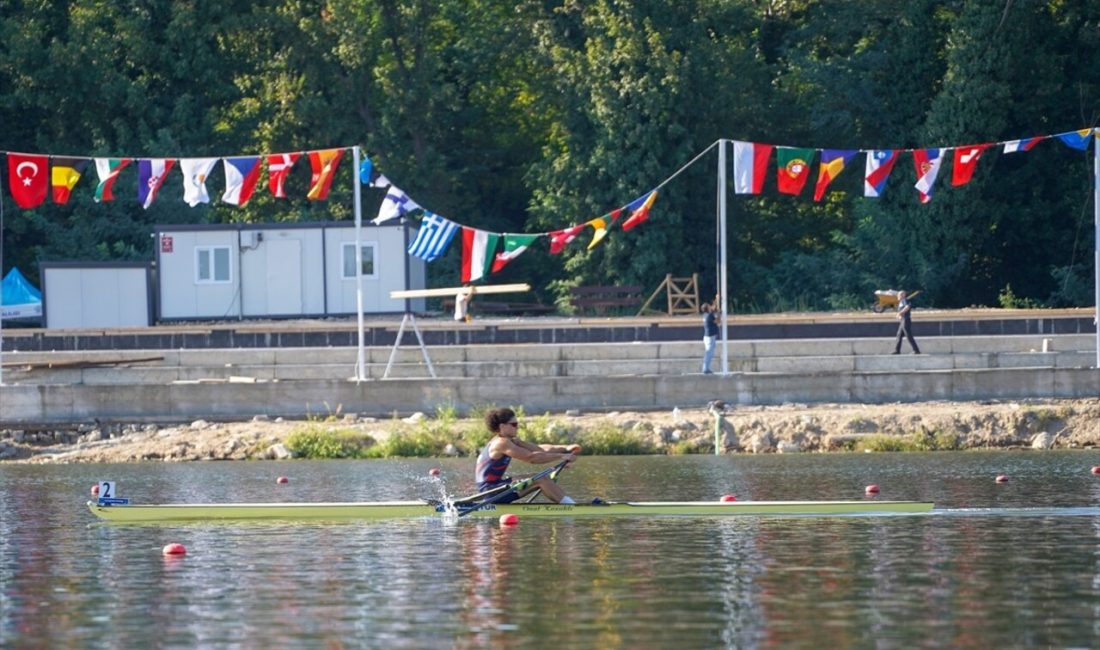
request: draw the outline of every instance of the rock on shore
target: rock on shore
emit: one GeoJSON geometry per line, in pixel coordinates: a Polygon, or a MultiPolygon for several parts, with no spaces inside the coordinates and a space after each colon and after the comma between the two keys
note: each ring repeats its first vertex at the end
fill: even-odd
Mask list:
{"type": "MultiPolygon", "coordinates": [[[[724,409],[720,443],[725,453],[786,453],[848,450],[871,438],[952,440],[959,449],[998,448],[1088,448],[1100,446],[1100,398],[1088,400],[1041,400],[990,402],[937,402],[894,404],[789,404],[778,406],[740,406],[724,409]]],[[[0,461],[47,463],[284,459],[292,457],[284,444],[288,436],[306,423],[258,416],[249,422],[195,422],[172,426],[145,424],[88,424],[64,430],[0,431],[0,461]]],[[[663,411],[553,414],[549,416],[575,434],[591,427],[606,427],[608,423],[648,438],[656,449],[714,453],[714,419],[706,408],[679,408],[663,411]]],[[[401,421],[350,418],[334,424],[381,439],[401,421]]]]}

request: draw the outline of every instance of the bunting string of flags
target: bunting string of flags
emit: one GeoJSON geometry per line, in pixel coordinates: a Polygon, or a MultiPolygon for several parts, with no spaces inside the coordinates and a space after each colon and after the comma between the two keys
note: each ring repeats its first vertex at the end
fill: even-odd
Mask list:
{"type": "MultiPolygon", "coordinates": [[[[137,200],[146,210],[152,205],[177,161],[183,177],[183,200],[192,207],[212,202],[205,183],[221,160],[226,185],[220,201],[228,205],[245,206],[253,195],[266,161],[269,190],[274,198],[286,198],[286,179],[303,153],[310,162],[311,176],[307,200],[326,200],[346,147],[330,149],[249,156],[189,158],[97,158],[6,152],[10,193],[19,207],[33,210],[51,196],[54,204],[65,205],[91,161],[98,179],[93,198],[97,203],[115,200],[114,187],[121,171],[136,161],[138,175],[137,200]]],[[[1100,128],[1091,127],[1058,134],[943,148],[853,150],[794,147],[733,140],[733,190],[738,195],[761,195],[773,151],[776,158],[776,188],[781,193],[799,197],[813,174],[815,155],[818,161],[813,201],[822,201],[830,186],[860,153],[865,154],[863,194],[867,199],[880,197],[901,153],[910,152],[915,166],[917,199],[929,204],[945,158],[950,154],[952,164],[951,185],[958,187],[971,182],[983,153],[999,146],[1004,154],[1028,152],[1044,140],[1055,139],[1074,150],[1086,151],[1095,140],[1100,147],[1100,128]]],[[[664,181],[623,206],[592,219],[558,230],[539,233],[494,233],[466,226],[423,208],[382,174],[365,155],[358,171],[360,184],[387,191],[372,223],[379,224],[422,211],[419,230],[407,253],[429,262],[440,258],[460,231],[462,244],[461,282],[480,282],[521,255],[543,236],[549,239],[549,254],[559,254],[589,227],[593,232],[588,251],[602,242],[625,214],[620,227],[625,233],[647,221],[659,190],[706,153],[706,149],[664,181]]]]}

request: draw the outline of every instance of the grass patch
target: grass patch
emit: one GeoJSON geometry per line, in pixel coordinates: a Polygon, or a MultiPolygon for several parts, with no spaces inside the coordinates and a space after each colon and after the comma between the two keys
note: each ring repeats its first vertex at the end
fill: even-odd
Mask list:
{"type": "Polygon", "coordinates": [[[959,449],[959,438],[954,432],[937,431],[928,432],[915,432],[901,436],[880,435],[870,436],[859,441],[853,448],[857,451],[890,452],[950,451],[959,449]]]}
{"type": "Polygon", "coordinates": [[[369,435],[350,429],[335,429],[318,422],[311,422],[295,430],[287,437],[286,446],[295,456],[312,459],[366,458],[365,452],[375,446],[375,441],[369,435]]]}
{"type": "Polygon", "coordinates": [[[609,423],[604,423],[580,433],[577,442],[583,446],[583,454],[590,455],[638,455],[654,453],[654,449],[648,440],[635,433],[624,430],[609,423]]]}

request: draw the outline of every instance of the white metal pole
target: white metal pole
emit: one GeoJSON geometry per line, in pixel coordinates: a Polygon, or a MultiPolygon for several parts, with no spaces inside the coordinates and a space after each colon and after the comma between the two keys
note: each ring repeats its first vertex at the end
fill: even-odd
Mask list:
{"type": "Polygon", "coordinates": [[[727,282],[727,208],[726,173],[727,165],[726,161],[727,141],[720,139],[718,153],[718,200],[719,244],[720,256],[719,263],[720,299],[719,303],[722,344],[722,375],[728,375],[729,371],[728,320],[726,307],[728,303],[727,282]]]}
{"type": "Polygon", "coordinates": [[[1096,363],[1095,368],[1100,369],[1100,127],[1093,131],[1094,169],[1094,320],[1096,351],[1096,363]]]}
{"type": "Polygon", "coordinates": [[[358,146],[353,146],[353,199],[355,222],[355,247],[356,281],[357,320],[358,334],[358,345],[356,371],[356,383],[366,380],[365,365],[365,344],[363,302],[362,257],[362,245],[361,236],[362,222],[361,199],[360,162],[360,150],[358,146]]]}

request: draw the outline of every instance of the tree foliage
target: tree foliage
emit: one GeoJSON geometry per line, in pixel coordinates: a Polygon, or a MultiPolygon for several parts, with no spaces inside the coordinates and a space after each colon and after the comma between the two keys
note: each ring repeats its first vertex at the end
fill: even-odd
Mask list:
{"type": "MultiPolygon", "coordinates": [[[[504,269],[499,281],[529,281],[549,301],[576,285],[629,283],[655,287],[666,274],[701,273],[707,293],[717,288],[715,141],[730,139],[819,148],[922,148],[984,143],[1073,130],[1100,122],[1100,0],[989,3],[978,0],[767,0],[371,0],[115,0],[0,0],[0,150],[88,156],[169,157],[256,154],[360,145],[381,170],[420,203],[462,224],[498,232],[547,232],[581,223],[619,208],[665,181],[649,220],[627,234],[617,230],[590,251],[587,233],[555,257],[540,245],[504,269]]],[[[862,197],[862,155],[855,158],[821,202],[776,193],[773,161],[763,195],[729,195],[730,299],[737,310],[833,309],[865,306],[876,288],[924,289],[925,305],[997,305],[1000,295],[1051,306],[1091,304],[1091,158],[1050,139],[1025,155],[986,150],[972,182],[952,188],[950,163],[942,171],[931,204],[917,203],[912,157],[903,153],[881,199],[862,197]]],[[[290,179],[290,199],[275,199],[262,189],[245,209],[215,204],[190,209],[179,200],[178,172],[148,211],[133,201],[136,172],[124,170],[114,203],[94,203],[95,170],[88,168],[69,204],[22,211],[4,196],[3,260],[35,278],[40,260],[151,260],[154,224],[343,220],[352,218],[351,159],[346,154],[328,202],[307,202],[308,164],[299,161],[290,179]]],[[[434,286],[457,282],[460,252],[456,246],[428,268],[434,286]]],[[[383,193],[365,188],[363,214],[374,214],[383,193]]]]}

